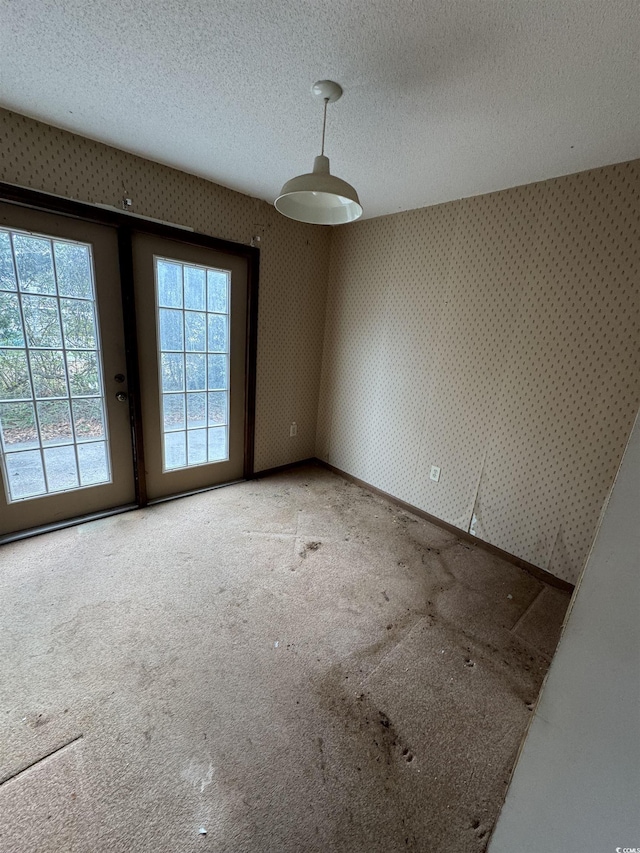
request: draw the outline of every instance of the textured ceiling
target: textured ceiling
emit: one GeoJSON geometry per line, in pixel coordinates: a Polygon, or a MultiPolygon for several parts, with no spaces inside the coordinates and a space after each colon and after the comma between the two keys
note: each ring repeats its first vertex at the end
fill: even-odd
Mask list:
{"type": "Polygon", "coordinates": [[[285,180],[310,169],[320,141],[321,107],[309,94],[313,81],[328,77],[342,83],[346,95],[328,111],[327,150],[334,173],[355,185],[369,217],[505,188],[640,156],[639,9],[637,0],[321,0],[113,0],[0,0],[0,104],[11,109],[271,201],[285,180]]]}

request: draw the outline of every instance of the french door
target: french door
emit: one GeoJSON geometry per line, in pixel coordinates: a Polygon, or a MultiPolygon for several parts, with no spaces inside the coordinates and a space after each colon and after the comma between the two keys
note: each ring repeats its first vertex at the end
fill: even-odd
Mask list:
{"type": "Polygon", "coordinates": [[[111,228],[0,203],[0,489],[0,536],[133,502],[135,497],[132,455],[116,232],[111,228]]]}
{"type": "Polygon", "coordinates": [[[134,231],[131,235],[130,306],[135,307],[136,323],[124,323],[120,274],[122,261],[117,228],[0,202],[0,538],[85,516],[242,479],[246,466],[248,258],[157,234],[134,231]],[[130,393],[125,355],[132,372],[130,393]]]}
{"type": "Polygon", "coordinates": [[[135,233],[133,239],[133,266],[134,270],[147,495],[152,500],[239,479],[243,476],[244,454],[247,289],[247,260],[149,234],[135,233]]]}

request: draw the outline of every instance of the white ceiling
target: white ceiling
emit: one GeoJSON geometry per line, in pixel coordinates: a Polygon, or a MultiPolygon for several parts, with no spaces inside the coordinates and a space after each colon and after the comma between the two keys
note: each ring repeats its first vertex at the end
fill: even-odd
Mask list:
{"type": "Polygon", "coordinates": [[[293,0],[0,0],[0,103],[10,109],[201,176],[272,202],[285,180],[310,169],[320,146],[321,106],[310,96],[310,84],[323,77],[338,80],[346,94],[328,110],[327,149],[333,172],[357,187],[367,217],[424,206],[640,157],[640,5],[633,0],[293,0]]]}

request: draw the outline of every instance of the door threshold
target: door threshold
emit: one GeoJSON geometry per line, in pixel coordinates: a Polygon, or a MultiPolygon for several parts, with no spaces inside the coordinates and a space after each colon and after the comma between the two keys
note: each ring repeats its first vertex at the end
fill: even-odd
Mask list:
{"type": "Polygon", "coordinates": [[[239,484],[248,481],[244,478],[239,479],[211,486],[207,486],[197,489],[148,500],[147,506],[152,506],[172,500],[199,494],[207,492],[228,486],[239,484]]]}
{"type": "Polygon", "coordinates": [[[67,519],[11,533],[0,535],[0,545],[7,544],[36,536],[42,534],[79,525],[87,522],[101,519],[131,511],[138,508],[138,504],[127,504],[118,507],[91,513],[76,517],[71,519],[67,519]]]}
{"type": "MultiPolygon", "coordinates": [[[[0,535],[0,545],[7,544],[58,530],[80,525],[84,523],[113,516],[141,508],[137,504],[133,503],[110,509],[87,514],[73,518],[47,524],[8,534],[0,535]]],[[[177,499],[207,492],[228,486],[246,482],[245,478],[224,483],[154,499],[147,502],[148,507],[177,499]]]]}

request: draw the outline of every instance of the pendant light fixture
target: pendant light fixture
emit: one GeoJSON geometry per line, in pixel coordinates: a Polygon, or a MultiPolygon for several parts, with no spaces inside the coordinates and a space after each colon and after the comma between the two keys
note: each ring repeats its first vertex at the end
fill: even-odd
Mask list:
{"type": "Polygon", "coordinates": [[[358,219],[363,212],[355,189],[348,183],[330,174],[329,159],[324,154],[327,105],[338,100],[342,95],[342,88],[336,82],[325,80],[314,83],[312,90],[314,97],[324,102],[324,106],[321,154],[315,158],[313,171],[293,178],[284,185],[275,203],[276,209],[285,216],[301,222],[326,225],[335,225],[347,223],[358,219]]]}

